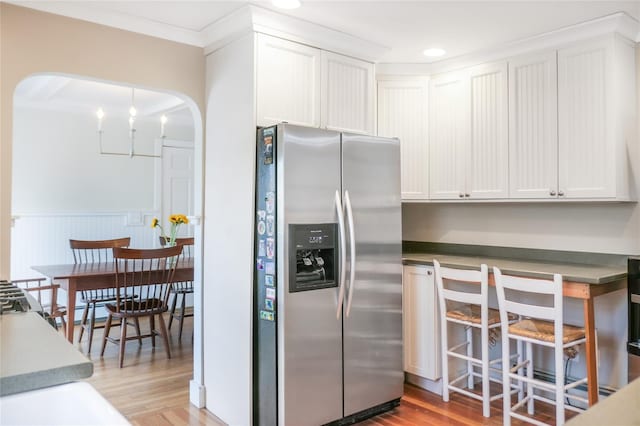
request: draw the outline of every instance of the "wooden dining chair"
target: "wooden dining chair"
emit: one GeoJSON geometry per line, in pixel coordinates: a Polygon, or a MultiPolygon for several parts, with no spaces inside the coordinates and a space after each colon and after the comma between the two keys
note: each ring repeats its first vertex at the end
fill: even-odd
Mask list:
{"type": "MultiPolygon", "coordinates": [[[[193,294],[194,290],[193,281],[174,282],[171,287],[170,292],[173,296],[169,313],[168,328],[170,332],[174,317],[178,322],[179,331],[178,340],[181,340],[183,328],[184,318],[193,317],[193,312],[186,313],[186,298],[187,294],[193,294]],[[180,299],[179,310],[176,310],[178,299],[180,299]]],[[[176,245],[183,246],[182,257],[192,257],[193,253],[194,237],[186,237],[184,238],[176,238],[176,245]]],[[[166,246],[166,239],[163,235],[159,237],[161,246],[166,246]]]]}
{"type": "Polygon", "coordinates": [[[142,249],[114,248],[113,253],[116,269],[116,301],[105,304],[108,314],[102,344],[101,355],[103,357],[107,341],[119,345],[119,367],[122,368],[126,341],[132,339],[151,338],[153,347],[155,347],[155,337],[160,334],[163,339],[167,357],[172,358],[168,338],[168,332],[162,314],[168,310],[167,305],[171,284],[182,246],[153,249],[142,249]],[[150,326],[150,333],[142,335],[127,337],[127,327],[121,326],[119,338],[110,337],[109,333],[113,318],[119,319],[121,323],[130,318],[137,319],[142,317],[148,317],[150,326]],[[155,316],[158,317],[159,330],[156,330],[155,316]],[[137,294],[138,298],[130,298],[132,294],[137,294]]]}
{"type": "MultiPolygon", "coordinates": [[[[113,258],[112,249],[118,247],[128,247],[130,243],[130,237],[105,240],[80,240],[70,239],[69,243],[72,251],[75,264],[98,263],[112,262],[113,258]]],[[[81,300],[85,305],[81,320],[78,342],[81,342],[85,330],[87,330],[88,336],[88,354],[91,350],[94,328],[104,328],[104,324],[96,325],[95,317],[97,304],[109,302],[116,300],[116,291],[113,287],[109,289],[87,290],[81,292],[81,300]]],[[[137,329],[139,335],[139,325],[134,323],[137,329]]]]}
{"type": "Polygon", "coordinates": [[[66,337],[66,322],[65,317],[67,313],[66,307],[57,303],[57,292],[60,286],[58,284],[50,283],[43,277],[41,278],[19,279],[11,280],[11,283],[31,293],[33,293],[34,297],[43,309],[43,316],[58,330],[57,320],[60,319],[63,332],[66,337]]]}

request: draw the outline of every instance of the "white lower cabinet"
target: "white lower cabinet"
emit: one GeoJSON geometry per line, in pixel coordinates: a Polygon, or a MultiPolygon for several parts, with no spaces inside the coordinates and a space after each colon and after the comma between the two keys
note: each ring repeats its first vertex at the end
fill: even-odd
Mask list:
{"type": "Polygon", "coordinates": [[[403,270],[403,327],[404,349],[404,371],[431,380],[438,380],[441,376],[440,343],[438,308],[433,266],[424,266],[404,265],[403,270]]]}

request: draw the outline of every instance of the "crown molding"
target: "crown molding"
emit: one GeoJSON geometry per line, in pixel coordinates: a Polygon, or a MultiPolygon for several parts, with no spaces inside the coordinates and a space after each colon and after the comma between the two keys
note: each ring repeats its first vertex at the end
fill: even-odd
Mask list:
{"type": "Polygon", "coordinates": [[[203,38],[201,32],[187,29],[126,14],[126,13],[94,9],[86,7],[82,2],[67,2],[21,1],[5,1],[20,7],[24,7],[86,21],[115,28],[198,47],[204,47],[203,38]]]}
{"type": "Polygon", "coordinates": [[[428,63],[381,63],[376,65],[376,73],[380,75],[407,75],[432,74],[475,65],[480,63],[495,61],[535,51],[556,48],[579,41],[602,36],[616,34],[631,42],[640,42],[640,22],[623,12],[613,14],[561,28],[556,30],[504,44],[500,46],[496,46],[456,57],[428,63]]]}
{"type": "Polygon", "coordinates": [[[248,5],[211,24],[204,30],[205,46],[205,54],[208,54],[249,32],[258,32],[304,44],[341,54],[372,62],[376,62],[389,48],[314,23],[294,18],[252,5],[248,5]]]}

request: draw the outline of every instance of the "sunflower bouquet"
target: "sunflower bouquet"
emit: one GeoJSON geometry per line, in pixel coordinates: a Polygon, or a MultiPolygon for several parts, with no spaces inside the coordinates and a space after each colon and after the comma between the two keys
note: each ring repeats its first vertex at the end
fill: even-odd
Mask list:
{"type": "Polygon", "coordinates": [[[162,238],[164,238],[165,244],[167,246],[171,246],[175,245],[178,230],[181,224],[188,224],[189,221],[186,215],[180,214],[174,214],[169,216],[169,221],[171,225],[169,235],[166,234],[159,221],[158,218],[153,218],[151,225],[152,228],[159,228],[162,234],[162,238]]]}

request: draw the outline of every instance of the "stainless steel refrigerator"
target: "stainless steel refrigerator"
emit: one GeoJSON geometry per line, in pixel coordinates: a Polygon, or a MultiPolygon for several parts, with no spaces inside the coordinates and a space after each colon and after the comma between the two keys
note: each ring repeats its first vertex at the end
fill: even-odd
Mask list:
{"type": "Polygon", "coordinates": [[[396,407],[403,392],[401,246],[400,150],[398,140],[281,124],[273,127],[259,129],[257,139],[254,300],[253,423],[257,425],[293,425],[349,424],[396,407]]]}

